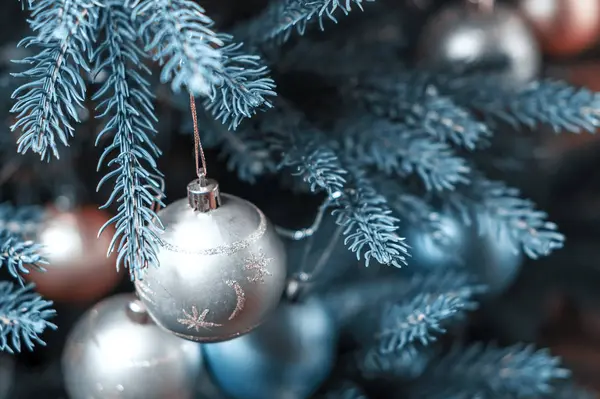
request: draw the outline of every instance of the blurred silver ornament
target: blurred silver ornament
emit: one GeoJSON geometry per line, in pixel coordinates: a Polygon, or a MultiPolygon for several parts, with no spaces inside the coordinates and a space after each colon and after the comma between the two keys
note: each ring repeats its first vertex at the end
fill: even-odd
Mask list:
{"type": "Polygon", "coordinates": [[[426,25],[422,33],[418,46],[418,57],[425,66],[441,67],[448,65],[464,63],[483,63],[504,60],[508,64],[503,75],[503,82],[510,85],[518,86],[528,82],[537,76],[541,66],[541,53],[535,36],[530,28],[514,10],[499,4],[489,10],[475,9],[461,5],[452,5],[445,8],[426,25]]]}
{"type": "Polygon", "coordinates": [[[234,399],[264,399],[268,398],[287,399],[305,399],[315,392],[330,373],[333,366],[336,349],[337,335],[334,323],[329,313],[320,301],[312,299],[305,302],[283,302],[274,315],[253,332],[230,341],[203,345],[205,361],[213,379],[223,392],[234,399]]]}
{"type": "MultiPolygon", "coordinates": [[[[433,232],[420,230],[415,227],[408,231],[403,233],[406,237],[407,242],[411,247],[411,258],[414,269],[437,269],[444,268],[465,267],[487,285],[491,294],[501,292],[511,284],[519,272],[523,259],[522,253],[511,237],[508,228],[500,223],[493,232],[487,232],[480,234],[476,225],[467,223],[455,215],[447,214],[436,214],[438,230],[433,232]]],[[[479,223],[485,223],[484,219],[480,217],[479,223]]]]}
{"type": "Polygon", "coordinates": [[[250,331],[256,327],[277,307],[284,289],[286,277],[286,259],[284,247],[275,230],[260,210],[252,204],[235,196],[219,193],[218,184],[212,180],[198,180],[188,184],[188,198],[176,201],[158,213],[165,228],[163,232],[159,232],[160,246],[157,254],[160,267],[147,269],[142,279],[136,280],[136,290],[156,323],[179,337],[200,342],[217,342],[233,338],[250,331]]]}
{"type": "Polygon", "coordinates": [[[88,311],[78,322],[69,336],[63,353],[62,366],[66,389],[71,399],[97,399],[106,398],[137,399],[170,398],[187,399],[193,397],[197,380],[202,370],[202,355],[200,345],[192,342],[182,340],[158,328],[148,316],[142,303],[131,294],[121,294],[104,300],[88,311]]]}

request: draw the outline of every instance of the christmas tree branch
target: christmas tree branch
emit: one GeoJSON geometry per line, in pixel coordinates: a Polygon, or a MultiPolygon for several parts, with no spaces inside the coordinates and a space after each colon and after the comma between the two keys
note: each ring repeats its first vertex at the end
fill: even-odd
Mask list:
{"type": "Polygon", "coordinates": [[[342,166],[335,152],[325,143],[317,139],[312,141],[305,140],[298,137],[305,132],[290,132],[290,138],[294,142],[283,159],[281,165],[294,169],[293,175],[300,177],[306,183],[310,186],[311,191],[315,192],[319,190],[325,191],[330,198],[334,199],[340,196],[346,182],[346,176],[347,172],[342,166]]]}
{"type": "Polygon", "coordinates": [[[345,14],[351,12],[353,5],[362,10],[363,4],[374,0],[275,0],[257,17],[236,29],[236,36],[243,37],[246,42],[253,46],[260,46],[273,41],[284,42],[288,40],[295,29],[302,36],[305,32],[306,28],[311,21],[317,20],[321,29],[324,30],[324,20],[338,22],[334,14],[339,11],[345,14]]]}
{"type": "Polygon", "coordinates": [[[115,202],[119,203],[118,212],[101,230],[113,223],[116,227],[116,232],[109,246],[109,252],[118,251],[117,269],[121,264],[129,269],[131,278],[141,277],[144,269],[150,266],[158,266],[157,252],[159,240],[156,233],[162,226],[153,209],[154,201],[160,201],[163,196],[156,161],[161,152],[152,141],[155,129],[156,118],[154,114],[153,96],[149,89],[149,83],[143,75],[150,73],[143,65],[140,57],[143,53],[137,45],[136,34],[130,23],[130,13],[120,0],[106,0],[100,27],[103,31],[105,39],[100,45],[95,55],[98,61],[97,72],[105,69],[110,71],[109,77],[94,96],[94,100],[101,100],[96,109],[100,112],[99,117],[107,117],[108,121],[97,137],[97,143],[112,134],[112,142],[105,149],[98,163],[99,169],[110,155],[116,154],[106,165],[115,167],[99,182],[98,188],[114,177],[114,189],[104,208],[115,202]]]}
{"type": "Polygon", "coordinates": [[[340,207],[332,212],[338,225],[345,227],[343,234],[345,238],[344,242],[352,252],[356,253],[358,260],[363,256],[367,267],[372,259],[382,264],[398,267],[406,264],[406,258],[408,254],[408,246],[397,233],[399,220],[392,215],[392,210],[388,207],[386,199],[378,193],[363,171],[347,167],[351,172],[351,181],[346,187],[344,194],[335,203],[340,207]]]}
{"type": "Polygon", "coordinates": [[[569,371],[560,367],[558,358],[551,357],[546,350],[535,351],[532,347],[517,345],[506,348],[486,347],[480,344],[476,344],[466,348],[457,347],[434,364],[422,378],[421,384],[417,384],[412,397],[416,398],[501,397],[528,398],[552,394],[552,384],[557,380],[565,379],[570,375],[569,371]]]}
{"type": "Polygon", "coordinates": [[[456,314],[464,311],[472,302],[467,298],[443,294],[432,295],[428,294],[419,294],[414,298],[404,303],[390,304],[386,306],[379,331],[376,337],[380,344],[380,352],[384,354],[391,352],[403,350],[406,346],[416,342],[427,345],[437,340],[437,335],[445,333],[446,329],[443,325],[449,320],[453,319],[456,314]]]}
{"type": "Polygon", "coordinates": [[[437,340],[437,335],[445,333],[449,321],[462,318],[466,311],[473,311],[479,306],[473,297],[486,291],[484,286],[473,283],[467,274],[456,272],[443,271],[430,274],[425,277],[417,276],[410,281],[408,289],[409,294],[388,303],[384,308],[376,336],[380,353],[384,354],[403,350],[407,347],[417,343],[426,346],[437,340]]]}
{"type": "Polygon", "coordinates": [[[48,263],[40,253],[43,248],[40,244],[37,244],[31,240],[27,240],[17,234],[13,234],[7,231],[0,231],[0,267],[5,267],[12,277],[16,278],[22,285],[24,282],[22,275],[30,273],[26,266],[34,267],[37,271],[45,271],[43,266],[48,263]]]}
{"type": "Polygon", "coordinates": [[[446,199],[452,206],[466,216],[473,212],[480,234],[497,234],[500,230],[500,224],[504,224],[516,246],[515,251],[520,247],[526,255],[533,259],[547,255],[554,250],[563,247],[565,237],[558,232],[556,224],[547,221],[547,213],[535,209],[535,204],[529,200],[520,198],[520,193],[517,189],[508,187],[502,182],[488,180],[480,175],[474,175],[470,186],[464,191],[451,192],[446,199]]]}
{"type": "Polygon", "coordinates": [[[22,206],[16,207],[7,203],[2,203],[0,206],[0,232],[5,232],[20,236],[29,236],[37,231],[43,219],[43,209],[36,206],[22,206]]]}
{"type": "Polygon", "coordinates": [[[504,92],[499,89],[500,85],[493,77],[475,75],[448,81],[446,91],[457,98],[457,100],[489,117],[499,119],[515,126],[522,125],[532,128],[539,124],[545,124],[550,126],[557,132],[569,131],[577,133],[581,131],[595,132],[600,124],[600,94],[585,88],[576,88],[564,82],[551,80],[543,80],[531,83],[522,90],[514,92],[504,92]]]}
{"type": "Polygon", "coordinates": [[[291,169],[293,174],[309,185],[312,192],[325,191],[330,199],[334,199],[339,197],[345,185],[347,172],[331,145],[331,141],[326,134],[306,121],[304,115],[283,99],[279,99],[277,108],[265,115],[265,119],[260,129],[263,134],[268,133],[268,138],[273,152],[278,152],[281,158],[280,167],[286,167],[291,169]]]}
{"type": "Polygon", "coordinates": [[[78,108],[83,108],[86,86],[79,72],[80,68],[88,72],[89,68],[86,58],[91,49],[94,39],[92,32],[96,26],[99,9],[101,5],[97,0],[40,0],[30,3],[31,17],[29,21],[31,29],[37,34],[20,41],[19,46],[35,46],[41,48],[41,52],[17,62],[31,66],[29,70],[13,75],[29,81],[16,89],[12,96],[16,101],[11,111],[16,114],[16,123],[10,128],[22,130],[22,134],[18,141],[18,151],[24,153],[31,150],[47,160],[52,156],[58,158],[57,140],[68,146],[68,137],[73,135],[74,131],[71,121],[79,122],[78,108]]]}
{"type": "Polygon", "coordinates": [[[231,42],[232,37],[228,35],[218,35],[222,42],[226,44],[221,50],[223,55],[223,71],[216,74],[222,79],[220,85],[214,88],[210,97],[205,102],[205,107],[213,114],[215,118],[228,125],[230,129],[235,130],[244,118],[251,118],[261,107],[271,109],[272,105],[268,98],[276,95],[274,81],[267,76],[269,72],[268,68],[260,64],[261,60],[259,56],[243,54],[241,43],[237,44],[231,42]]]}
{"type": "Polygon", "coordinates": [[[400,350],[384,353],[381,352],[378,346],[371,346],[365,351],[359,352],[357,358],[359,368],[363,375],[368,378],[388,377],[397,378],[408,378],[412,379],[420,376],[429,363],[434,352],[431,346],[426,348],[418,345],[406,345],[400,350]]]}
{"type": "Polygon", "coordinates": [[[455,103],[450,97],[441,95],[433,84],[432,80],[428,74],[416,72],[399,72],[395,70],[391,73],[374,70],[373,74],[353,81],[350,85],[342,86],[342,92],[351,100],[359,103],[376,116],[402,122],[412,130],[421,131],[440,141],[451,143],[472,150],[481,142],[489,138],[492,134],[488,127],[479,121],[466,109],[455,103]]]}
{"type": "Polygon", "coordinates": [[[146,50],[154,59],[162,64],[161,83],[171,82],[171,88],[176,93],[185,88],[195,95],[209,95],[212,91],[214,86],[220,84],[221,78],[216,73],[223,70],[223,54],[219,48],[223,45],[222,41],[212,29],[214,23],[205,13],[204,9],[193,0],[135,0],[131,4],[135,18],[140,18],[139,34],[146,40],[146,50]]]}
{"type": "Polygon", "coordinates": [[[227,131],[225,128],[221,135],[224,139],[222,145],[222,155],[227,158],[227,168],[231,171],[235,171],[241,180],[251,183],[255,183],[257,178],[266,174],[275,173],[278,169],[278,165],[272,153],[272,149],[270,143],[264,137],[265,132],[260,132],[254,129],[241,129],[235,132],[227,131]]]}
{"type": "Polygon", "coordinates": [[[413,173],[419,176],[427,190],[453,190],[458,185],[468,183],[469,168],[464,159],[457,156],[449,145],[443,142],[437,141],[425,132],[420,130],[416,130],[402,123],[395,123],[387,120],[367,117],[357,120],[353,118],[344,122],[347,127],[343,128],[344,144],[347,156],[356,160],[365,166],[374,166],[387,174],[396,174],[403,178],[413,173]]]}
{"type": "Polygon", "coordinates": [[[55,316],[56,312],[50,308],[53,302],[44,300],[33,291],[34,286],[30,285],[23,287],[18,287],[8,282],[0,282],[0,350],[12,353],[21,351],[23,343],[28,350],[32,350],[35,344],[43,345],[45,344],[39,336],[48,328],[55,330],[57,326],[47,320],[55,316]]]}

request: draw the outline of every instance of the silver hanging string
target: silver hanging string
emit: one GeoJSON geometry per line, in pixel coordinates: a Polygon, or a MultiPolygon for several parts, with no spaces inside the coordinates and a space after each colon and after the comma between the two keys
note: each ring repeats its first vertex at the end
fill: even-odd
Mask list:
{"type": "Polygon", "coordinates": [[[330,239],[327,245],[314,265],[309,269],[308,257],[311,252],[314,242],[314,235],[322,223],[325,212],[334,202],[334,198],[327,198],[320,207],[314,221],[309,227],[298,230],[289,230],[281,228],[276,229],[282,236],[296,241],[308,238],[301,257],[299,269],[290,280],[286,289],[286,297],[290,300],[296,300],[301,296],[307,295],[311,288],[315,286],[321,276],[327,265],[343,232],[344,226],[339,225],[330,239]]]}
{"type": "Polygon", "coordinates": [[[205,157],[199,134],[198,121],[195,99],[193,95],[194,94],[190,94],[190,110],[192,115],[194,136],[194,142],[195,160],[196,172],[198,177],[201,182],[206,178],[207,174],[207,170],[205,157]]]}
{"type": "Polygon", "coordinates": [[[324,215],[326,211],[332,204],[333,200],[329,198],[320,205],[316,216],[314,220],[309,227],[304,228],[295,230],[291,229],[287,229],[282,227],[277,226],[275,227],[278,234],[279,234],[283,237],[296,241],[302,240],[310,237],[314,235],[319,228],[323,220],[324,215]]]}

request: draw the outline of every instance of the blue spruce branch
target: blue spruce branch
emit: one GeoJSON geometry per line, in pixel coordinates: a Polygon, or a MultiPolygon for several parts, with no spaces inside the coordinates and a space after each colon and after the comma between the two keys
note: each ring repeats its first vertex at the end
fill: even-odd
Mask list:
{"type": "Polygon", "coordinates": [[[24,206],[16,207],[7,203],[2,203],[0,206],[0,232],[7,232],[19,236],[29,236],[37,231],[43,219],[43,209],[36,206],[24,206]]]}
{"type": "Polygon", "coordinates": [[[340,196],[346,182],[345,176],[347,172],[342,166],[335,152],[326,144],[316,140],[303,143],[294,143],[293,147],[289,149],[281,164],[294,170],[293,174],[299,177],[310,186],[311,191],[315,192],[321,190],[327,192],[329,198],[335,199],[340,196]]]}
{"type": "Polygon", "coordinates": [[[363,105],[372,113],[377,116],[395,121],[401,121],[413,130],[421,131],[440,141],[447,142],[473,150],[479,144],[492,136],[492,133],[486,125],[479,121],[466,109],[457,104],[448,96],[441,94],[428,74],[415,72],[400,72],[388,73],[375,71],[373,74],[361,79],[356,79],[342,89],[349,99],[356,101],[363,105]]]}
{"type": "Polygon", "coordinates": [[[294,175],[301,179],[310,186],[311,191],[325,191],[331,200],[339,197],[346,183],[347,170],[343,167],[340,160],[331,145],[331,141],[326,134],[308,123],[300,112],[287,103],[280,99],[276,109],[266,114],[267,118],[261,129],[262,132],[269,132],[271,147],[274,152],[279,152],[282,157],[279,167],[287,167],[292,169],[294,175]]]}
{"type": "Polygon", "coordinates": [[[130,24],[130,13],[120,0],[106,0],[106,7],[103,13],[100,27],[104,33],[105,39],[99,46],[95,55],[98,60],[97,71],[105,69],[110,71],[109,77],[94,96],[94,100],[101,100],[97,107],[101,117],[107,117],[108,121],[97,137],[97,143],[109,135],[113,135],[112,142],[105,149],[98,163],[99,169],[110,155],[114,157],[106,165],[113,168],[99,183],[98,187],[115,178],[113,191],[104,208],[115,202],[119,203],[118,212],[102,229],[111,224],[115,224],[116,231],[109,248],[109,252],[118,251],[117,268],[122,264],[129,269],[131,278],[140,277],[146,267],[158,265],[157,252],[159,240],[156,232],[163,227],[153,209],[154,202],[163,199],[160,176],[155,160],[161,152],[152,141],[155,130],[154,125],[156,121],[149,84],[143,75],[150,73],[143,65],[141,57],[143,53],[137,44],[136,33],[130,24]]]}
{"type": "Polygon", "coordinates": [[[550,126],[557,132],[567,131],[577,133],[582,131],[595,132],[600,125],[600,94],[593,92],[586,88],[576,88],[564,82],[551,80],[544,80],[533,82],[521,90],[514,92],[500,90],[498,82],[489,76],[481,75],[475,75],[453,81],[449,80],[447,89],[448,95],[454,95],[459,101],[489,117],[500,119],[515,126],[522,125],[532,128],[539,124],[545,124],[550,126]]]}
{"type": "Polygon", "coordinates": [[[93,33],[101,4],[95,0],[39,0],[32,3],[30,7],[32,16],[29,23],[36,36],[26,38],[19,43],[20,46],[35,46],[40,48],[41,52],[17,62],[31,66],[29,70],[13,75],[29,81],[14,91],[12,97],[17,100],[11,111],[16,114],[17,122],[10,128],[14,130],[19,129],[22,133],[18,141],[18,151],[24,153],[31,150],[47,160],[52,156],[58,158],[57,140],[68,146],[68,139],[74,132],[72,121],[79,122],[78,109],[82,109],[86,91],[85,83],[79,72],[80,68],[87,72],[89,68],[86,58],[90,52],[94,39],[93,33]]]}
{"type": "Polygon", "coordinates": [[[219,120],[224,124],[228,124],[230,129],[235,130],[244,118],[251,118],[261,107],[267,109],[273,107],[268,98],[275,96],[275,82],[267,76],[269,72],[268,68],[260,64],[260,57],[255,55],[249,55],[242,53],[242,43],[231,43],[232,37],[228,35],[219,35],[225,46],[221,49],[223,56],[223,72],[217,74],[222,82],[211,93],[210,97],[205,102],[205,107],[219,120]]]}
{"type": "Polygon", "coordinates": [[[255,183],[257,178],[266,174],[275,173],[278,169],[277,162],[273,156],[271,146],[264,136],[268,132],[262,132],[255,129],[245,128],[233,133],[223,128],[219,133],[222,139],[222,155],[227,158],[227,168],[231,171],[235,171],[241,180],[251,183],[255,183]]]}
{"type": "Polygon", "coordinates": [[[12,353],[21,351],[23,344],[28,350],[32,350],[35,344],[42,345],[46,345],[39,336],[48,328],[54,330],[57,326],[47,320],[55,316],[55,312],[51,307],[53,302],[44,300],[37,294],[33,291],[34,285],[29,285],[22,287],[18,287],[8,282],[3,282],[0,282],[0,350],[12,353]]]}
{"type": "Polygon", "coordinates": [[[295,29],[300,35],[304,34],[308,24],[312,21],[317,20],[321,29],[324,30],[324,21],[329,20],[337,24],[337,20],[334,14],[339,11],[347,15],[354,5],[362,11],[363,4],[374,0],[275,0],[257,17],[237,29],[236,36],[244,37],[251,46],[260,46],[273,41],[284,42],[288,40],[295,29]]]}
{"type": "Polygon", "coordinates": [[[468,174],[470,170],[464,159],[457,156],[448,144],[438,141],[423,131],[401,123],[395,123],[387,120],[374,118],[364,118],[358,121],[354,119],[348,121],[346,129],[342,132],[345,146],[348,156],[367,166],[375,166],[380,170],[388,174],[397,174],[403,177],[414,173],[419,176],[427,190],[453,190],[457,185],[469,183],[468,174]]]}
{"type": "Polygon", "coordinates": [[[166,83],[170,82],[173,92],[180,92],[183,87],[195,95],[209,95],[212,91],[214,86],[220,84],[221,79],[217,72],[222,71],[223,54],[219,48],[223,45],[222,41],[212,29],[214,23],[205,13],[204,9],[193,0],[135,0],[131,4],[135,18],[142,18],[138,32],[147,41],[145,50],[153,56],[154,60],[162,63],[161,82],[166,83]]]}
{"type": "Polygon", "coordinates": [[[427,345],[438,340],[436,335],[446,333],[445,323],[454,318],[456,314],[464,312],[466,307],[471,304],[468,297],[466,302],[464,298],[442,294],[435,295],[421,294],[406,303],[390,304],[385,307],[385,312],[380,329],[376,337],[380,343],[380,352],[385,354],[390,352],[403,350],[406,346],[416,342],[427,345]]]}
{"type": "Polygon", "coordinates": [[[431,347],[426,348],[416,345],[407,345],[401,350],[382,354],[378,346],[371,346],[364,352],[359,352],[358,359],[358,366],[362,374],[368,378],[376,378],[386,376],[397,378],[403,378],[414,379],[419,377],[427,367],[432,359],[435,352],[431,347]]]}
{"type": "Polygon", "coordinates": [[[462,318],[467,311],[475,310],[479,306],[474,297],[486,291],[484,286],[473,283],[468,275],[464,273],[443,271],[423,276],[418,275],[410,281],[408,292],[401,300],[396,300],[387,304],[384,308],[376,338],[379,343],[379,352],[383,354],[401,351],[407,347],[417,344],[426,346],[437,340],[437,336],[446,332],[446,327],[450,321],[462,318]]]}
{"type": "Polygon", "coordinates": [[[506,348],[486,347],[480,344],[476,344],[466,348],[457,347],[441,359],[433,364],[417,386],[413,397],[426,399],[437,398],[507,397],[521,399],[551,395],[553,391],[552,384],[569,376],[569,371],[560,367],[558,358],[551,357],[546,350],[535,350],[529,346],[517,345],[506,348]]]}
{"type": "Polygon", "coordinates": [[[520,193],[518,189],[508,187],[502,182],[492,181],[480,176],[474,176],[467,192],[455,192],[448,195],[447,199],[453,206],[464,214],[474,213],[480,234],[497,234],[500,230],[500,224],[505,224],[516,246],[515,251],[520,247],[526,255],[533,259],[548,255],[553,251],[562,247],[565,239],[563,235],[557,231],[557,225],[547,220],[547,214],[536,209],[532,201],[520,198],[520,193]]]}
{"type": "Polygon", "coordinates": [[[22,275],[30,273],[26,266],[32,267],[40,271],[45,271],[44,265],[49,264],[40,253],[44,249],[41,245],[29,240],[24,239],[18,235],[10,233],[3,230],[0,234],[0,267],[5,267],[13,278],[16,278],[22,285],[24,282],[22,275]]]}
{"type": "Polygon", "coordinates": [[[352,183],[346,187],[345,192],[336,202],[337,208],[332,213],[336,219],[337,224],[344,227],[343,233],[345,237],[344,242],[352,252],[356,253],[358,259],[364,256],[366,267],[373,258],[381,264],[399,267],[406,264],[406,258],[408,254],[408,246],[397,233],[399,220],[392,215],[392,210],[388,207],[386,199],[378,193],[363,172],[359,170],[352,170],[352,183]]]}

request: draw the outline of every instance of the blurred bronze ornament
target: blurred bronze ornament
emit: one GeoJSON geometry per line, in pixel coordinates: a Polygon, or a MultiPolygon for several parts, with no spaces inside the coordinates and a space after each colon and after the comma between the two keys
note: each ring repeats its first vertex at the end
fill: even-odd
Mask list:
{"type": "Polygon", "coordinates": [[[47,272],[40,272],[32,269],[26,279],[36,284],[36,290],[45,297],[52,300],[66,302],[86,302],[96,300],[108,293],[119,281],[121,274],[116,271],[114,256],[107,258],[107,251],[114,232],[114,226],[110,226],[97,238],[98,231],[110,217],[106,212],[99,210],[94,207],[85,207],[74,211],[64,212],[52,208],[48,210],[46,219],[35,239],[44,246],[43,253],[49,263],[46,267],[47,272]]]}
{"type": "Polygon", "coordinates": [[[540,42],[541,47],[546,54],[554,56],[571,56],[576,55],[593,46],[596,42],[600,33],[600,0],[520,0],[519,8],[524,16],[532,25],[540,42]]]}

